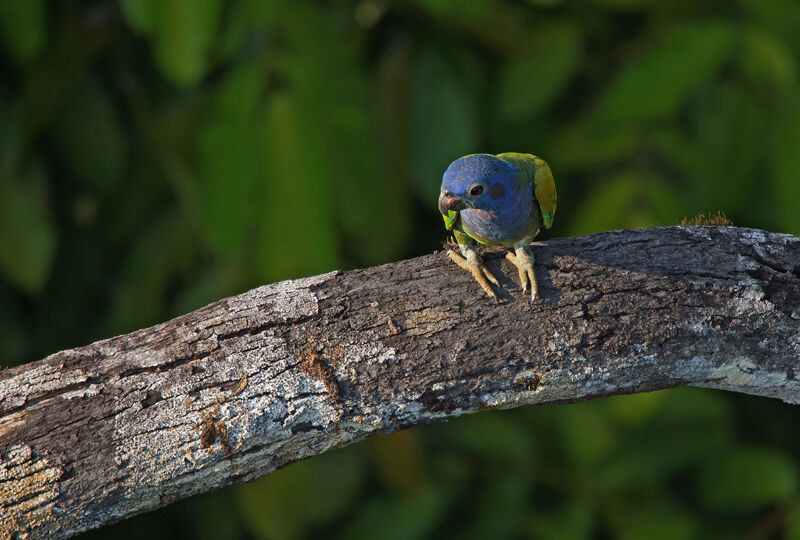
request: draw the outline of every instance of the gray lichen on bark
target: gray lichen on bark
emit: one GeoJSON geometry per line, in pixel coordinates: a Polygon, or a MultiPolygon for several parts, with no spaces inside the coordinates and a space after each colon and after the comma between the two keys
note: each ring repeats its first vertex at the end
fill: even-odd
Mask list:
{"type": "Polygon", "coordinates": [[[486,252],[487,265],[504,280],[500,305],[490,302],[478,286],[441,253],[369,269],[337,272],[260,287],[153,327],[51,355],[41,361],[0,372],[0,536],[65,537],[219,487],[252,480],[292,462],[380,433],[480,410],[577,401],[613,394],[647,391],[688,384],[774,397],[792,403],[800,403],[800,238],[748,229],[708,227],[672,227],[605,233],[553,241],[534,247],[541,298],[533,305],[509,277],[517,274],[497,249],[486,252]]]}

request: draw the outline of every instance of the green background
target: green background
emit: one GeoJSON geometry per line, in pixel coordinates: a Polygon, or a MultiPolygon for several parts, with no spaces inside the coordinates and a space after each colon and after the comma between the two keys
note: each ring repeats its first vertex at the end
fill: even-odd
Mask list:
{"type": "MultiPolygon", "coordinates": [[[[442,171],[455,157],[472,152],[532,151],[550,161],[560,201],[550,238],[627,227],[670,225],[696,213],[722,210],[739,225],[800,234],[800,3],[794,0],[507,0],[224,1],[220,0],[0,0],[0,364],[13,365],[161,321],[263,283],[397,260],[438,250],[445,235],[435,204],[442,171]]],[[[251,484],[204,495],[87,535],[92,538],[290,539],[319,536],[349,538],[767,538],[800,539],[798,471],[800,413],[776,401],[691,388],[564,406],[484,413],[378,438],[297,464],[251,484]]]]}

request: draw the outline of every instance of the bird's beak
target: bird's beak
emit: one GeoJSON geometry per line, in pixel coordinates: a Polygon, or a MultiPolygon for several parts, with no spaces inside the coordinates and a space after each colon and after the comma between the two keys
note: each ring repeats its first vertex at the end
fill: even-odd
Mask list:
{"type": "Polygon", "coordinates": [[[440,194],[438,201],[438,207],[442,215],[446,215],[450,211],[459,211],[467,207],[466,206],[465,202],[461,199],[453,195],[451,192],[443,190],[440,194]]]}

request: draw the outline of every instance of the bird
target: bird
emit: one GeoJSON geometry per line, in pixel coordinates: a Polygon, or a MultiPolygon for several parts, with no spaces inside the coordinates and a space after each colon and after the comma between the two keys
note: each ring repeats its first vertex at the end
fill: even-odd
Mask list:
{"type": "Polygon", "coordinates": [[[551,227],[556,207],[556,189],[551,169],[543,159],[532,154],[508,152],[499,154],[470,154],[457,159],[448,166],[443,176],[438,202],[438,208],[443,217],[446,229],[452,231],[461,254],[448,250],[448,257],[463,269],[469,271],[487,294],[497,301],[496,295],[490,283],[500,287],[499,282],[484,264],[475,244],[512,246],[515,251],[506,253],[506,258],[517,267],[523,293],[530,287],[532,302],[537,298],[538,287],[534,271],[534,256],[529,245],[540,231],[551,227]]]}

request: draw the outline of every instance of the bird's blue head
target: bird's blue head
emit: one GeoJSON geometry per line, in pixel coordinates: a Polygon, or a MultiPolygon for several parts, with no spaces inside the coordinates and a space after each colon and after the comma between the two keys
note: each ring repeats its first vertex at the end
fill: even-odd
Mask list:
{"type": "Polygon", "coordinates": [[[495,212],[499,212],[503,210],[512,194],[516,194],[517,188],[515,181],[518,171],[514,165],[489,154],[475,154],[462,157],[450,164],[444,174],[438,204],[440,212],[445,216],[449,210],[457,211],[470,208],[495,212]]]}

